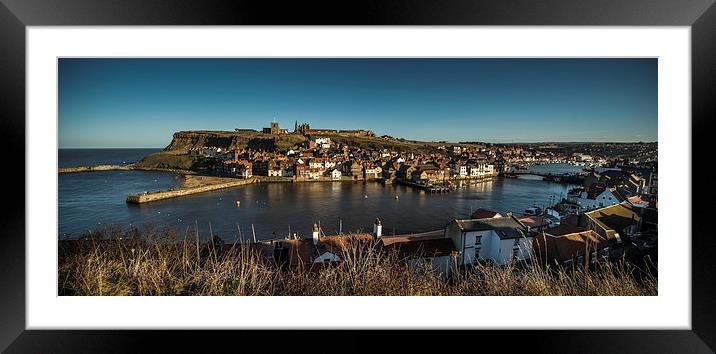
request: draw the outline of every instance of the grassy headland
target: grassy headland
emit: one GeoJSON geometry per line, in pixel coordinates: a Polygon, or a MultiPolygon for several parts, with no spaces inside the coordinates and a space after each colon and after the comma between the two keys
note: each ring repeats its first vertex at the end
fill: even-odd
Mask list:
{"type": "MultiPolygon", "coordinates": [[[[285,151],[299,146],[307,141],[308,137],[298,133],[275,135],[258,132],[236,131],[182,131],[174,133],[171,143],[162,151],[150,155],[133,165],[143,168],[181,169],[190,170],[200,169],[211,161],[201,156],[188,154],[192,148],[217,147],[225,151],[250,149],[264,151],[285,151]]],[[[356,136],[348,134],[334,133],[336,134],[320,134],[315,136],[329,137],[334,142],[368,150],[376,150],[387,149],[404,152],[429,153],[444,143],[436,142],[427,142],[386,137],[368,136],[356,136]]]]}

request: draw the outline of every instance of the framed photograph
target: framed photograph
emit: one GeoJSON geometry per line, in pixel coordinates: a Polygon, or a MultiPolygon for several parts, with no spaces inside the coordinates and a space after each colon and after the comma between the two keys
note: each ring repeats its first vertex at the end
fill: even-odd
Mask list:
{"type": "Polygon", "coordinates": [[[188,1],[168,9],[165,4],[120,7],[80,1],[68,4],[5,1],[1,8],[4,135],[9,146],[23,146],[24,155],[8,149],[15,177],[22,170],[24,191],[14,186],[5,191],[11,207],[5,227],[1,273],[4,285],[1,344],[9,352],[136,351],[141,340],[146,351],[204,350],[225,340],[265,340],[271,350],[292,349],[297,341],[362,351],[377,339],[393,348],[440,348],[453,334],[439,331],[429,345],[410,333],[364,330],[469,330],[470,338],[510,341],[518,335],[530,350],[595,352],[712,351],[715,346],[711,282],[713,241],[698,196],[709,173],[692,168],[703,164],[708,118],[713,116],[716,11],[710,1],[682,4],[633,2],[537,5],[521,2],[485,4],[451,3],[438,10],[426,4],[360,6],[348,14],[328,5],[338,16],[318,17],[311,6],[274,10],[241,3],[212,6],[188,1]],[[285,330],[335,330],[329,339],[316,331],[277,332],[285,330]]]}

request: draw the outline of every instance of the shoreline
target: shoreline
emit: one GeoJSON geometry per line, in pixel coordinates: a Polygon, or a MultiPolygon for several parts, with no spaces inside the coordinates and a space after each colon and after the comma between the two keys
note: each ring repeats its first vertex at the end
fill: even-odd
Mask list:
{"type": "MultiPolygon", "coordinates": [[[[292,177],[253,176],[247,179],[241,179],[229,177],[202,175],[190,170],[147,167],[139,167],[132,164],[127,165],[101,165],[68,167],[58,168],[58,174],[89,172],[125,170],[157,171],[174,173],[182,176],[182,182],[180,186],[167,190],[126,195],[126,204],[141,204],[186,196],[223,189],[263,183],[294,183],[317,182],[337,182],[341,183],[350,182],[356,183],[361,182],[373,182],[385,184],[397,184],[432,192],[445,192],[449,191],[447,187],[443,188],[430,187],[399,179],[388,181],[382,178],[356,179],[345,176],[338,180],[327,177],[315,179],[307,179],[292,177]]],[[[459,182],[471,184],[489,181],[498,176],[451,178],[450,182],[459,182]]]]}

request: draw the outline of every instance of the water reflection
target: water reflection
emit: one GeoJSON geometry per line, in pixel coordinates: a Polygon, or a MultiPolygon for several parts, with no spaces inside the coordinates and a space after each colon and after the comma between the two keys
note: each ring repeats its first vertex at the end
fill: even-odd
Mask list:
{"type": "Polygon", "coordinates": [[[245,236],[250,235],[252,223],[258,239],[265,239],[288,234],[289,224],[292,232],[310,236],[311,224],[320,222],[325,233],[337,233],[341,219],[344,232],[360,230],[369,231],[375,217],[381,218],[386,233],[420,232],[442,228],[451,218],[465,218],[476,208],[488,208],[504,214],[508,211],[519,212],[535,204],[548,205],[550,197],[564,195],[569,186],[535,180],[509,179],[497,178],[491,181],[467,185],[451,193],[433,194],[399,185],[383,185],[378,183],[346,182],[263,183],[179,198],[165,200],[139,206],[125,204],[126,195],[158,184],[163,189],[177,184],[173,175],[131,171],[69,175],[61,175],[59,198],[59,235],[74,235],[107,224],[116,224],[123,227],[142,225],[148,223],[179,228],[183,232],[188,225],[192,231],[196,223],[202,235],[208,236],[210,222],[213,231],[231,242],[238,236],[237,223],[245,236]],[[124,172],[132,172],[128,175],[115,175],[124,172]],[[235,206],[237,200],[241,202],[240,207],[235,206]],[[109,188],[103,179],[108,179],[109,188]]]}

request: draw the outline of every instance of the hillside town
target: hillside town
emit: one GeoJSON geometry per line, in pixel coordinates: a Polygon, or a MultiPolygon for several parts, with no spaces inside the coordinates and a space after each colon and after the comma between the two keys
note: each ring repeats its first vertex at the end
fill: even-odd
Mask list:
{"type": "MultiPolygon", "coordinates": [[[[305,142],[284,150],[274,148],[258,149],[247,148],[230,150],[226,147],[208,146],[191,147],[188,154],[209,159],[208,170],[215,175],[247,179],[256,176],[290,179],[298,181],[360,181],[371,180],[387,183],[405,184],[432,191],[443,191],[455,188],[457,181],[480,181],[500,175],[515,177],[524,166],[538,164],[566,163],[593,169],[593,174],[555,175],[544,175],[545,180],[571,182],[580,182],[588,177],[591,182],[601,172],[607,176],[623,170],[637,178],[633,182],[644,188],[656,188],[656,144],[494,144],[465,142],[461,143],[438,142],[424,145],[422,149],[407,151],[398,145],[391,148],[372,148],[359,144],[351,144],[352,139],[342,139],[339,143],[335,138],[364,138],[403,141],[389,136],[378,137],[370,130],[311,129],[308,123],[296,124],[292,133],[275,122],[269,126],[261,131],[268,137],[293,134],[305,137],[305,142]]],[[[235,129],[244,132],[258,132],[250,129],[235,129]]],[[[635,190],[628,195],[637,194],[641,190],[635,190]]]]}
{"type": "Polygon", "coordinates": [[[428,261],[437,272],[448,275],[457,269],[484,262],[500,265],[519,263],[523,265],[550,264],[565,266],[592,266],[603,260],[626,259],[640,265],[647,259],[650,267],[657,263],[657,158],[656,143],[620,144],[616,143],[528,144],[434,143],[422,151],[402,151],[398,149],[372,149],[337,142],[330,137],[343,136],[395,139],[391,137],[379,137],[367,130],[311,129],[308,124],[296,124],[292,133],[275,123],[261,132],[268,135],[301,134],[307,138],[306,143],[283,151],[240,149],[226,151],[219,147],[200,147],[189,152],[212,160],[211,173],[239,178],[261,177],[299,181],[374,181],[403,184],[426,190],[452,190],[465,181],[481,181],[499,176],[510,178],[529,173],[542,176],[544,180],[571,184],[574,188],[562,200],[554,200],[552,205],[534,207],[517,213],[478,209],[463,218],[451,220],[442,229],[402,235],[384,235],[379,214],[372,223],[372,233],[325,235],[320,225],[314,225],[310,233],[295,232],[283,238],[221,246],[224,251],[237,254],[233,249],[250,249],[267,262],[280,267],[316,270],[341,260],[347,247],[357,242],[397,251],[408,260],[416,264],[428,261]],[[582,166],[582,172],[574,174],[549,174],[529,172],[529,165],[558,163],[582,166]]]}

